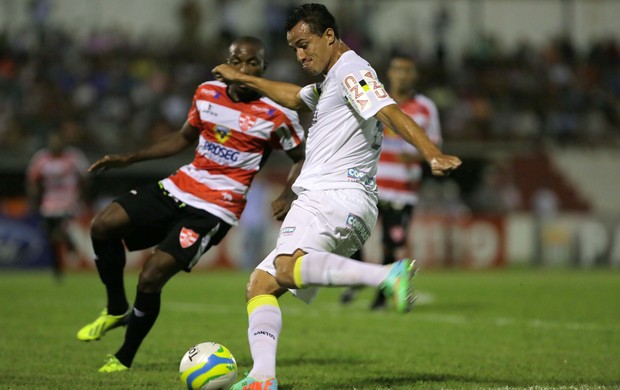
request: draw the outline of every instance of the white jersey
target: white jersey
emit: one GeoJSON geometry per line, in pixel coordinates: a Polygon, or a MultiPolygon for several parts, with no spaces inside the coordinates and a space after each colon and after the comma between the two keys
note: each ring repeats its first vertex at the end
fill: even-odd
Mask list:
{"type": "Polygon", "coordinates": [[[382,108],[394,103],[378,80],[375,70],[365,60],[351,50],[344,53],[329,71],[323,82],[306,86],[300,92],[300,96],[307,106],[314,111],[313,123],[308,132],[306,143],[306,159],[300,175],[292,187],[297,194],[303,190],[319,190],[349,188],[362,189],[377,196],[376,178],[377,164],[380,153],[383,134],[381,125],[373,116],[382,108]]]}

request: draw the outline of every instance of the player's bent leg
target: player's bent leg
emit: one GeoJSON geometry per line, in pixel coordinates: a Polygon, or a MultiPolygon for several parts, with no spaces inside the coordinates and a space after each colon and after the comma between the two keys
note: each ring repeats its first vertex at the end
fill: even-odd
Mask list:
{"type": "Polygon", "coordinates": [[[101,240],[120,239],[124,230],[130,225],[130,219],[124,208],[116,202],[112,202],[102,210],[96,214],[91,222],[91,237],[94,239],[101,240]]]}
{"type": "Polygon", "coordinates": [[[168,253],[157,249],[155,249],[152,255],[147,260],[139,276],[138,287],[138,291],[148,293],[161,292],[165,284],[175,275],[180,271],[184,269],[184,266],[168,253]]]}
{"type": "Polygon", "coordinates": [[[272,295],[278,298],[288,291],[286,288],[280,286],[274,276],[265,271],[257,269],[253,271],[248,282],[246,292],[246,299],[248,301],[257,296],[267,294],[272,295]]]}
{"type": "Polygon", "coordinates": [[[137,352],[142,342],[149,332],[158,317],[161,305],[161,291],[168,280],[185,267],[169,254],[156,248],[153,253],[147,260],[140,274],[133,310],[130,315],[123,345],[114,356],[126,367],[130,367],[137,352]]]}
{"type": "Polygon", "coordinates": [[[122,231],[131,223],[125,210],[117,203],[113,202],[95,216],[91,224],[91,235],[92,243],[95,254],[95,264],[100,278],[106,288],[107,300],[106,308],[95,321],[87,325],[78,331],[77,338],[85,341],[96,340],[100,338],[109,330],[126,324],[129,306],[125,293],[123,273],[126,261],[124,248],[121,238],[122,231]]]}
{"type": "Polygon", "coordinates": [[[296,267],[296,263],[300,257],[306,254],[303,250],[298,249],[291,255],[278,255],[275,260],[274,263],[276,271],[275,278],[279,286],[287,288],[296,288],[301,287],[299,275],[295,275],[295,272],[299,273],[299,267],[296,267]]]}

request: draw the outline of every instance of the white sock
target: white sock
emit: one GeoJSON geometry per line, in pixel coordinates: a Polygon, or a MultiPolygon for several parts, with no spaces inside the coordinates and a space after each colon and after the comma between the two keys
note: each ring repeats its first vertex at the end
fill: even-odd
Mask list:
{"type": "Polygon", "coordinates": [[[295,268],[295,281],[298,286],[352,286],[356,285],[377,286],[387,277],[390,268],[382,265],[370,263],[365,263],[327,252],[311,252],[299,258],[296,263],[295,268]]]}
{"type": "Polygon", "coordinates": [[[264,381],[275,377],[276,371],[276,354],[278,338],[282,328],[282,315],[276,297],[272,295],[260,295],[251,299],[247,305],[249,319],[248,332],[248,338],[253,361],[253,367],[249,374],[252,377],[260,381],[264,381]]]}

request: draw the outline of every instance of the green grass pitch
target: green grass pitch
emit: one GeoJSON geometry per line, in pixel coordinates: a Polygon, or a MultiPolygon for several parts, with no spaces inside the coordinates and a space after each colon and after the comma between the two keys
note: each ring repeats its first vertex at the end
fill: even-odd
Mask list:
{"type": "MultiPolygon", "coordinates": [[[[314,304],[309,307],[287,295],[280,302],[284,317],[284,329],[279,343],[278,378],[281,389],[457,389],[528,388],[603,389],[620,388],[620,272],[609,270],[524,269],[492,271],[423,271],[415,278],[419,299],[412,313],[400,315],[392,311],[374,312],[367,310],[373,292],[366,288],[350,306],[343,307],[337,302],[341,289],[324,289],[314,304]]],[[[98,342],[85,343],[75,340],[76,329],[95,318],[104,305],[104,290],[95,273],[68,274],[62,284],[56,284],[48,272],[1,272],[0,277],[0,389],[183,389],[178,377],[178,365],[183,354],[193,344],[204,341],[215,341],[226,345],[237,358],[240,375],[250,368],[251,361],[246,336],[247,322],[243,293],[248,274],[219,271],[180,275],[172,279],[164,291],[159,319],[142,346],[130,372],[100,375],[97,371],[107,353],[115,353],[125,332],[116,328],[98,342]]],[[[137,274],[131,273],[126,276],[127,291],[133,298],[137,274]]]]}

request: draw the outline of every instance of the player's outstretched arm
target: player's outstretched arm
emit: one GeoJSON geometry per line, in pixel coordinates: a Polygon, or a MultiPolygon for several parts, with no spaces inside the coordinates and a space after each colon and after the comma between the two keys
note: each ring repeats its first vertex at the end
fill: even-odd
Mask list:
{"type": "Polygon", "coordinates": [[[137,162],[168,157],[179,153],[195,143],[200,133],[199,130],[191,126],[189,122],[185,122],[181,129],[176,132],[161,138],[157,142],[137,151],[131,153],[106,155],[95,162],[88,168],[88,172],[94,172],[98,174],[106,170],[114,168],[123,168],[137,162]]]}
{"type": "Polygon", "coordinates": [[[213,68],[212,72],[217,80],[224,82],[228,84],[233,83],[237,83],[245,85],[253,89],[266,96],[285,107],[298,111],[307,111],[308,108],[299,95],[301,87],[295,84],[270,80],[260,77],[244,74],[228,64],[222,64],[213,68]]]}
{"type": "Polygon", "coordinates": [[[293,165],[290,170],[285,188],[279,196],[271,203],[274,218],[279,221],[283,220],[290,209],[292,202],[297,198],[291,187],[301,172],[301,169],[305,160],[305,142],[297,147],[286,152],[289,157],[293,160],[293,165]]]}
{"type": "Polygon", "coordinates": [[[457,168],[461,165],[461,161],[458,157],[449,155],[444,155],[440,150],[428,137],[422,128],[410,117],[404,113],[396,104],[392,104],[381,109],[374,117],[393,130],[409,143],[415,146],[429,164],[434,175],[442,176],[457,168]]]}

